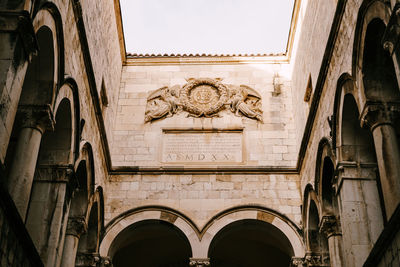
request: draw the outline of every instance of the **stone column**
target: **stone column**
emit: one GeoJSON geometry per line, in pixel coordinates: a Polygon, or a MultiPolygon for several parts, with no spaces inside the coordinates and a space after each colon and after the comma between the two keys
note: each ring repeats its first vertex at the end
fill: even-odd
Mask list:
{"type": "Polygon", "coordinates": [[[361,126],[365,126],[369,127],[373,135],[381,183],[387,218],[389,220],[391,216],[400,202],[400,158],[399,149],[396,132],[393,126],[394,119],[400,114],[400,104],[384,103],[367,103],[364,108],[361,118],[361,126]]]}
{"type": "Polygon", "coordinates": [[[400,20],[400,3],[394,4],[395,0],[391,0],[393,8],[392,13],[386,28],[384,35],[382,39],[383,47],[392,57],[395,64],[394,65],[396,73],[397,80],[400,86],[400,82],[399,78],[400,76],[399,61],[399,54],[400,20]]]}
{"type": "Polygon", "coordinates": [[[339,267],[344,266],[343,258],[342,243],[342,234],[340,230],[340,224],[334,215],[329,216],[323,216],[323,217],[320,223],[320,232],[326,235],[328,240],[329,250],[330,263],[332,267],[339,267]]]}
{"type": "Polygon", "coordinates": [[[49,106],[20,106],[17,116],[21,118],[21,128],[17,142],[15,153],[8,180],[8,190],[24,222],[25,221],[35,170],[42,135],[46,129],[54,129],[54,124],[53,115],[49,106]]]}
{"type": "Polygon", "coordinates": [[[29,13],[23,10],[24,2],[31,2],[20,0],[18,5],[17,1],[12,1],[12,11],[2,0],[0,6],[0,63],[2,67],[0,73],[0,103],[2,116],[0,118],[0,161],[4,162],[11,132],[16,113],[19,98],[23,84],[25,75],[29,60],[38,53],[38,47],[31,19],[29,13]]]}
{"type": "Polygon", "coordinates": [[[192,266],[197,267],[201,267],[210,266],[210,259],[208,258],[201,258],[203,259],[197,258],[190,258],[190,262],[189,265],[192,266]]]}
{"type": "Polygon", "coordinates": [[[30,201],[29,208],[26,220],[26,227],[40,255],[45,266],[56,266],[57,258],[61,257],[62,249],[64,242],[63,237],[66,230],[63,226],[66,222],[66,217],[68,217],[69,207],[68,203],[70,202],[72,188],[68,188],[68,185],[74,182],[74,174],[72,165],[43,165],[38,164],[35,174],[30,201]]]}
{"type": "Polygon", "coordinates": [[[75,267],[75,264],[80,236],[85,233],[86,233],[87,229],[87,225],[84,217],[72,217],[68,219],[68,221],[63,252],[61,267],[75,267]]]}

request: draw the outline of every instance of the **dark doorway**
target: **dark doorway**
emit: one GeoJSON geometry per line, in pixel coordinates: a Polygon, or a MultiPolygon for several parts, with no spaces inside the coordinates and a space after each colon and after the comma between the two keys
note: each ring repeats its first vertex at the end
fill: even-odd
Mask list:
{"type": "Polygon", "coordinates": [[[114,241],[110,250],[110,254],[112,258],[113,267],[185,267],[189,266],[189,259],[192,255],[190,244],[185,235],[174,225],[164,221],[154,220],[149,220],[136,223],[121,232],[114,241]]]}
{"type": "Polygon", "coordinates": [[[289,267],[291,258],[294,254],[293,249],[287,237],[276,227],[269,223],[257,220],[243,220],[232,223],[223,228],[214,238],[210,246],[209,255],[212,267],[265,267],[269,266],[274,267],[289,267]]]}

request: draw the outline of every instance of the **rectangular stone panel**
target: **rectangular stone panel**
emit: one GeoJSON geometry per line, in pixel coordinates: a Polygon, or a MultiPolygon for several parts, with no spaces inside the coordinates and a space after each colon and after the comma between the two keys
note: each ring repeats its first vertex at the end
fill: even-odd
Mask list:
{"type": "Polygon", "coordinates": [[[166,163],[204,164],[238,163],[242,163],[244,161],[243,154],[243,130],[212,130],[208,131],[192,130],[163,130],[162,143],[161,162],[166,163]]]}

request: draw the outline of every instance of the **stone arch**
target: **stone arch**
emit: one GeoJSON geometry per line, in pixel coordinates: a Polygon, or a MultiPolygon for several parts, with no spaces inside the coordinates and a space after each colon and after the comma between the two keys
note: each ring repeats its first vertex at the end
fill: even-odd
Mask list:
{"type": "Polygon", "coordinates": [[[352,94],[346,94],[343,98],[343,102],[341,107],[341,111],[339,115],[339,121],[338,156],[338,161],[355,162],[366,164],[376,164],[376,158],[373,140],[371,133],[367,129],[361,128],[359,119],[360,115],[359,109],[356,100],[352,94]]]}
{"type": "Polygon", "coordinates": [[[71,122],[72,120],[71,127],[72,133],[71,138],[72,142],[71,143],[71,165],[76,161],[78,157],[79,147],[79,136],[80,128],[79,130],[80,110],[80,106],[78,88],[75,80],[71,78],[67,78],[64,82],[57,94],[57,96],[54,105],[54,113],[57,114],[60,105],[63,101],[68,100],[70,104],[71,116],[71,122]]]}
{"type": "MultiPolygon", "coordinates": [[[[388,94],[393,96],[393,88],[389,85],[394,85],[398,88],[396,76],[391,73],[392,69],[394,74],[394,65],[389,53],[385,52],[381,43],[384,31],[390,19],[390,5],[386,5],[383,0],[371,0],[364,1],[359,10],[355,32],[355,36],[353,50],[353,56],[352,73],[356,80],[359,89],[358,96],[363,107],[367,101],[388,101],[388,94]],[[391,84],[386,86],[376,82],[382,79],[389,78],[391,84]],[[388,65],[390,70],[388,74],[382,68],[386,69],[388,65]],[[376,63],[380,66],[380,71],[376,71],[376,63]]],[[[396,93],[397,97],[400,97],[400,94],[396,93]]]]}
{"type": "Polygon", "coordinates": [[[84,164],[87,174],[87,191],[89,195],[90,196],[94,194],[95,176],[94,160],[92,147],[90,143],[84,141],[80,143],[79,155],[77,161],[76,159],[75,168],[75,173],[80,164],[84,164]]]}
{"type": "MultiPolygon", "coordinates": [[[[304,235],[306,250],[308,251],[312,251],[313,247],[312,241],[310,239],[311,235],[310,230],[316,231],[315,227],[319,225],[314,221],[320,222],[321,207],[319,202],[319,198],[312,185],[308,183],[306,187],[305,187],[302,211],[302,219],[304,226],[304,235]],[[313,220],[311,223],[312,224],[310,229],[310,205],[313,209],[311,214],[313,220]],[[314,227],[314,229],[311,228],[314,227]]],[[[318,245],[316,243],[316,248],[318,245]]]]}
{"type": "MultiPolygon", "coordinates": [[[[34,12],[33,20],[43,21],[47,21],[50,19],[47,14],[51,14],[54,23],[50,24],[47,22],[44,23],[47,25],[51,25],[52,32],[57,45],[57,55],[56,53],[57,61],[57,78],[55,81],[57,82],[56,89],[56,95],[62,84],[64,80],[65,66],[64,34],[62,17],[60,12],[58,8],[54,3],[48,1],[43,3],[38,10],[38,12],[34,12]],[[46,17],[45,19],[40,13],[43,11],[47,12],[46,17]]],[[[34,22],[34,28],[36,27],[34,22]]]]}
{"type": "Polygon", "coordinates": [[[321,264],[329,264],[329,254],[328,241],[325,235],[320,232],[320,225],[322,218],[322,210],[318,195],[313,189],[312,185],[308,184],[305,189],[303,205],[303,212],[302,214],[304,226],[304,233],[307,252],[307,255],[311,256],[316,255],[321,258],[321,264]]]}
{"type": "MultiPolygon", "coordinates": [[[[32,106],[42,107],[43,112],[48,112],[50,117],[53,116],[51,108],[55,94],[57,81],[59,77],[58,72],[59,63],[57,55],[59,51],[57,50],[58,44],[56,36],[57,32],[56,20],[52,14],[46,9],[40,9],[32,22],[39,48],[44,51],[39,51],[37,55],[33,57],[27,68],[22,70],[26,73],[17,76],[24,76],[21,90],[18,96],[18,105],[16,119],[14,123],[6,155],[5,163],[7,172],[9,172],[15,156],[15,152],[20,128],[24,126],[23,124],[25,117],[35,115],[35,111],[30,111],[32,106]],[[40,85],[40,90],[37,89],[40,85]]],[[[39,109],[36,113],[40,113],[39,109]]]]}
{"type": "Polygon", "coordinates": [[[95,193],[90,198],[85,220],[87,227],[86,232],[81,235],[79,239],[76,262],[77,266],[90,266],[96,263],[96,256],[98,255],[101,238],[101,236],[104,230],[104,206],[103,191],[101,187],[97,187],[95,193]]]}
{"type": "MultiPolygon", "coordinates": [[[[384,216],[382,208],[382,199],[379,193],[380,190],[379,175],[373,137],[369,130],[361,127],[360,123],[361,111],[365,102],[365,96],[362,91],[356,88],[355,83],[352,79],[345,79],[343,83],[337,89],[337,96],[339,95],[336,107],[336,148],[337,162],[336,167],[337,173],[337,179],[338,213],[341,225],[335,229],[343,232],[342,241],[344,247],[349,247],[355,250],[360,246],[359,253],[363,255],[368,255],[368,250],[353,241],[350,237],[352,232],[363,232],[368,233],[368,242],[373,243],[378,233],[382,226],[384,216]],[[372,203],[369,208],[357,205],[361,201],[367,203],[372,203]],[[354,219],[358,216],[361,218],[368,218],[368,222],[359,218],[355,224],[354,219]]],[[[357,265],[356,261],[361,260],[354,257],[347,257],[345,264],[350,266],[357,265]]],[[[338,257],[331,259],[334,260],[338,259],[338,257]]]]}
{"type": "Polygon", "coordinates": [[[28,230],[31,234],[33,240],[41,255],[44,262],[49,265],[54,265],[57,256],[57,252],[62,244],[60,244],[64,230],[62,228],[64,220],[67,215],[68,206],[72,193],[69,186],[72,182],[73,164],[74,160],[73,155],[73,148],[75,143],[74,136],[73,109],[69,98],[63,98],[58,107],[55,118],[57,123],[55,124],[54,131],[46,131],[43,135],[38,155],[38,157],[27,216],[26,225],[28,230]]]}
{"type": "MultiPolygon", "coordinates": [[[[340,127],[342,119],[341,114],[341,110],[343,106],[344,96],[347,94],[352,94],[353,96],[357,94],[357,89],[355,79],[351,75],[347,73],[343,73],[339,78],[337,83],[334,102],[334,106],[332,120],[332,148],[335,153],[338,146],[340,143],[340,131],[341,127],[340,127]]],[[[359,103],[356,104],[359,106],[359,103]]]]}
{"type": "Polygon", "coordinates": [[[333,188],[334,184],[334,176],[336,159],[335,158],[334,152],[329,138],[324,137],[321,140],[318,147],[316,163],[315,182],[316,193],[319,195],[321,206],[322,216],[335,214],[337,211],[336,194],[333,188]]]}
{"type": "Polygon", "coordinates": [[[50,108],[54,102],[57,90],[57,85],[61,84],[63,78],[64,68],[63,56],[64,52],[63,33],[61,17],[57,9],[53,4],[47,3],[41,7],[33,19],[33,26],[38,43],[39,49],[38,55],[33,57],[27,69],[24,82],[21,93],[19,105],[50,105],[50,108]]]}
{"type": "Polygon", "coordinates": [[[190,245],[190,248],[193,253],[195,248],[201,246],[200,241],[200,232],[194,223],[187,217],[181,213],[170,208],[159,206],[147,206],[130,210],[121,214],[110,221],[105,228],[105,233],[100,246],[100,255],[103,257],[112,257],[115,250],[113,247],[113,243],[122,232],[130,226],[143,222],[155,221],[167,223],[182,232],[190,245]]]}
{"type": "MultiPolygon", "coordinates": [[[[84,238],[91,244],[91,239],[96,239],[97,248],[99,242],[101,229],[97,226],[98,218],[102,218],[103,210],[98,210],[104,207],[96,203],[102,203],[103,200],[97,200],[102,195],[94,191],[94,180],[95,182],[94,163],[92,149],[90,144],[86,142],[81,142],[79,156],[74,167],[75,184],[72,184],[71,187],[74,192],[70,204],[64,247],[62,258],[62,266],[74,266],[77,255],[79,242],[81,236],[84,236],[88,229],[88,223],[90,223],[91,229],[96,229],[87,236],[84,238]],[[93,232],[99,237],[93,238],[93,232]]],[[[99,250],[91,248],[88,250],[99,250]]],[[[90,256],[89,260],[94,260],[90,256]]],[[[87,248],[88,247],[82,246],[81,247],[87,248]]]]}
{"type": "Polygon", "coordinates": [[[212,241],[219,231],[220,231],[225,227],[232,223],[245,220],[253,220],[267,223],[273,226],[281,232],[288,240],[293,249],[294,256],[299,257],[304,256],[304,248],[299,229],[295,223],[285,216],[273,210],[258,206],[248,206],[244,207],[237,207],[222,212],[212,218],[202,230],[201,239],[202,246],[197,250],[193,252],[194,257],[204,258],[208,257],[208,250],[212,241]]]}

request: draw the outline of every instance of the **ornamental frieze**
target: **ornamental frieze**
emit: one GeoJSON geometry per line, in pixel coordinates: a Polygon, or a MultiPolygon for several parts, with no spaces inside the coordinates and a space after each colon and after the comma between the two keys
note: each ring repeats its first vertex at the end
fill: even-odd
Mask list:
{"type": "Polygon", "coordinates": [[[186,84],[183,86],[176,85],[171,87],[163,87],[150,93],[147,99],[147,104],[145,114],[145,122],[149,122],[160,119],[172,116],[181,112],[186,112],[188,117],[220,117],[219,113],[224,110],[228,110],[237,116],[242,116],[257,120],[262,122],[262,112],[261,95],[253,89],[244,85],[239,86],[223,84],[220,79],[199,78],[201,79],[188,79],[186,84]]]}

